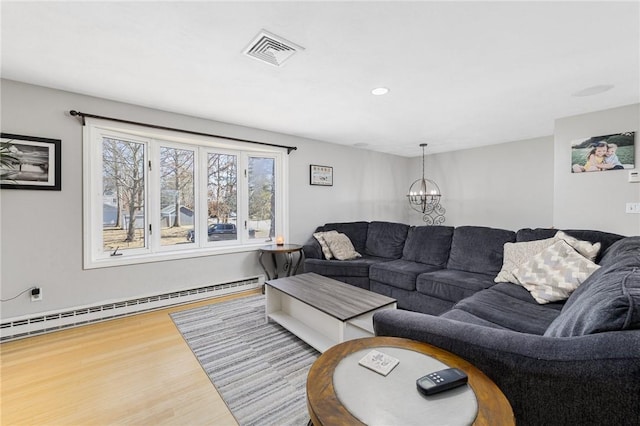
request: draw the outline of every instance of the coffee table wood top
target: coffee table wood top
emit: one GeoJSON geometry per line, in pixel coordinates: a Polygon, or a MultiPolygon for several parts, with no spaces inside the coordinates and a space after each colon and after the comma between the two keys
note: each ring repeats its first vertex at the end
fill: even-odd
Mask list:
{"type": "Polygon", "coordinates": [[[307,273],[268,281],[266,285],[272,287],[341,321],[345,322],[364,314],[388,305],[396,303],[395,299],[372,292],[313,273],[307,273]]]}
{"type": "Polygon", "coordinates": [[[432,357],[450,366],[464,370],[468,377],[468,383],[475,393],[478,404],[478,414],[473,424],[478,426],[515,425],[513,411],[507,399],[498,387],[481,371],[465,360],[449,352],[429,344],[406,339],[390,337],[375,337],[348,341],[334,346],[322,354],[311,367],[307,379],[307,403],[309,414],[314,426],[331,425],[364,425],[345,408],[337,397],[333,385],[333,377],[334,371],[339,362],[346,356],[357,351],[384,346],[401,348],[416,351],[432,357]]]}

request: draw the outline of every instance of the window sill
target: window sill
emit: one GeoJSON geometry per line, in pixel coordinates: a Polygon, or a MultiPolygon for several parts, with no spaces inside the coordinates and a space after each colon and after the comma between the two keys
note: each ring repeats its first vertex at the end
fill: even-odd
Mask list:
{"type": "Polygon", "coordinates": [[[173,260],[189,259],[194,258],[257,251],[256,249],[270,243],[263,241],[254,244],[236,245],[229,245],[222,247],[210,247],[185,250],[178,252],[173,252],[136,255],[127,255],[124,252],[122,256],[98,259],[85,259],[84,266],[84,270],[140,264],[159,262],[173,260]]]}

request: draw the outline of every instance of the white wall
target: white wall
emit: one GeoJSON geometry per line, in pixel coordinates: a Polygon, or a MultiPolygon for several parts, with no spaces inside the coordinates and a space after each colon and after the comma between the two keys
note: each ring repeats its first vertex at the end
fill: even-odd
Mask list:
{"type": "MultiPolygon", "coordinates": [[[[570,117],[557,119],[555,123],[555,164],[554,223],[559,228],[573,228],[596,229],[627,235],[640,235],[640,214],[626,214],[625,207],[627,202],[640,202],[640,183],[628,183],[628,170],[618,170],[577,174],[571,173],[571,142],[578,139],[630,131],[638,131],[640,127],[640,103],[618,108],[570,117]]],[[[635,170],[640,169],[640,134],[636,132],[635,147],[635,170]]]]}
{"type": "Polygon", "coordinates": [[[2,132],[62,140],[62,191],[0,190],[1,283],[1,298],[8,298],[33,285],[43,287],[43,301],[31,303],[27,294],[1,305],[2,319],[166,292],[229,281],[262,273],[255,252],[212,256],[183,260],[89,270],[82,270],[82,125],[67,113],[71,110],[162,125],[298,147],[289,157],[290,209],[290,225],[288,241],[302,244],[317,226],[329,221],[372,220],[407,221],[403,196],[407,180],[409,159],[191,117],[10,81],[1,80],[2,132]],[[309,185],[309,164],[334,166],[334,187],[318,187],[309,185]]]}
{"type": "MultiPolygon", "coordinates": [[[[430,155],[426,157],[425,173],[427,178],[434,180],[438,185],[443,195],[441,202],[447,211],[445,225],[455,226],[470,225],[486,226],[514,230],[527,227],[548,227],[553,225],[552,216],[553,188],[553,137],[548,137],[499,144],[478,148],[430,155]]],[[[421,158],[415,159],[413,169],[417,179],[421,173],[421,158]]],[[[421,216],[415,212],[411,216],[411,224],[421,224],[421,216]]]]}

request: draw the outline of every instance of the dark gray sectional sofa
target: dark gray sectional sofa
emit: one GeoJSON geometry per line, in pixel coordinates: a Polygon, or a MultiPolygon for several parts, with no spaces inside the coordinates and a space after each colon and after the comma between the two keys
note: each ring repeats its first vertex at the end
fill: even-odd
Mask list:
{"type": "Polygon", "coordinates": [[[382,222],[327,223],[315,232],[336,230],[347,235],[363,258],[343,261],[324,259],[320,246],[312,236],[304,246],[304,269],[398,299],[398,309],[378,313],[373,317],[376,335],[404,337],[433,344],[463,357],[485,372],[503,391],[511,402],[518,425],[640,425],[640,237],[629,237],[592,230],[566,230],[567,235],[602,245],[595,262],[601,266],[572,293],[566,301],[538,304],[528,291],[520,285],[493,281],[502,267],[504,243],[540,240],[554,237],[556,229],[522,229],[517,231],[471,226],[452,227],[438,226],[411,227],[405,224],[382,222]]]}

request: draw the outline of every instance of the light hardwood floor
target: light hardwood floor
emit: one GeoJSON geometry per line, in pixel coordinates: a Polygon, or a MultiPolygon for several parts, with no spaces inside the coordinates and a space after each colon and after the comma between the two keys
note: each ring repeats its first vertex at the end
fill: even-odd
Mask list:
{"type": "Polygon", "coordinates": [[[205,425],[238,425],[170,318],[169,313],[254,294],[257,290],[79,327],[0,344],[0,425],[7,425],[205,425]]]}

